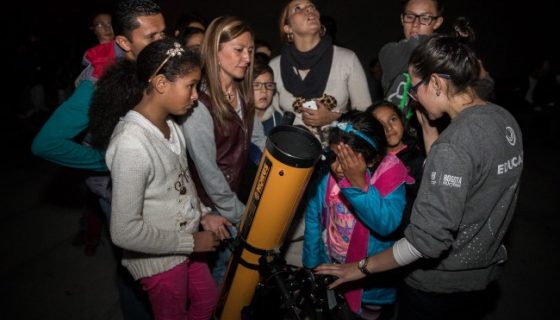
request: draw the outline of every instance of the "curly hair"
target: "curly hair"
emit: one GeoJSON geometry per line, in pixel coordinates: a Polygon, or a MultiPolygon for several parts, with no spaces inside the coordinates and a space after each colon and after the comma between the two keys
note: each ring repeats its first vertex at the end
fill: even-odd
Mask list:
{"type": "Polygon", "coordinates": [[[201,67],[200,56],[196,52],[183,48],[176,39],[169,37],[151,43],[141,51],[136,62],[122,59],[110,67],[99,80],[91,101],[89,113],[90,122],[91,144],[94,148],[106,149],[113,131],[120,118],[140,102],[144,93],[149,94],[153,88],[149,80],[157,74],[163,74],[168,80],[172,81],[201,67]],[[169,49],[182,49],[182,54],[170,56],[169,49]]]}
{"type": "Polygon", "coordinates": [[[89,128],[91,135],[91,145],[96,148],[104,150],[108,145],[113,130],[120,118],[126,114],[130,109],[139,103],[142,97],[143,87],[138,78],[130,75],[136,74],[136,69],[135,62],[123,59],[112,65],[97,82],[95,90],[90,104],[89,117],[90,121],[89,128]]]}

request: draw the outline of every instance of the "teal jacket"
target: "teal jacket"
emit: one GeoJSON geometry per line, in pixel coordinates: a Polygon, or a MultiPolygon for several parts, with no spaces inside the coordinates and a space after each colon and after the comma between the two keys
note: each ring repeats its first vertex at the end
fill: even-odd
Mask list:
{"type": "Polygon", "coordinates": [[[104,151],[90,147],[80,141],[76,141],[77,137],[86,131],[89,125],[89,111],[91,99],[95,90],[95,82],[109,66],[113,64],[116,58],[124,58],[124,51],[114,42],[100,44],[87,50],[84,56],[84,61],[87,65],[80,79],[79,84],[71,96],[54,112],[41,129],[33,141],[31,148],[34,155],[64,166],[101,172],[108,172],[104,157],[104,151]]]}
{"type": "MultiPolygon", "coordinates": [[[[356,243],[351,240],[350,245],[367,246],[366,255],[372,256],[392,246],[395,240],[392,235],[400,225],[404,208],[406,203],[405,192],[405,183],[410,183],[406,167],[394,156],[386,156],[376,173],[383,177],[384,184],[382,190],[370,183],[367,191],[352,187],[346,179],[338,183],[343,196],[347,201],[352,211],[369,232],[367,238],[362,239],[367,243],[356,243]],[[398,174],[394,174],[388,170],[379,170],[383,165],[390,162],[392,167],[398,169],[398,174]],[[381,172],[393,174],[391,177],[381,172]]],[[[305,227],[303,253],[302,259],[304,267],[313,268],[324,263],[332,263],[329,254],[329,250],[322,238],[322,232],[329,227],[327,198],[329,173],[321,176],[312,187],[316,191],[309,197],[305,211],[305,227]]],[[[393,279],[384,279],[380,277],[371,277],[363,282],[364,289],[361,301],[366,304],[390,304],[395,302],[396,294],[393,279]]],[[[368,173],[368,182],[371,178],[370,172],[368,173]]]]}
{"type": "Polygon", "coordinates": [[[74,139],[88,128],[89,120],[88,116],[91,98],[95,88],[95,83],[91,80],[82,80],[77,87],[73,94],[61,105],[54,112],[41,129],[33,141],[31,149],[33,154],[50,161],[65,166],[81,169],[86,169],[101,172],[108,171],[104,157],[104,152],[94,148],[89,147],[74,139]]]}

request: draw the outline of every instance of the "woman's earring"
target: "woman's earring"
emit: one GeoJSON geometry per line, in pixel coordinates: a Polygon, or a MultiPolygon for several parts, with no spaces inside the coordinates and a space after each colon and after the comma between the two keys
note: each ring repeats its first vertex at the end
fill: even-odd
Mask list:
{"type": "Polygon", "coordinates": [[[291,43],[292,42],[293,42],[294,37],[293,33],[289,32],[291,33],[287,33],[286,35],[287,41],[291,43]]]}
{"type": "Polygon", "coordinates": [[[325,26],[321,24],[321,29],[320,36],[322,37],[326,34],[326,30],[327,31],[325,26]]]}
{"type": "Polygon", "coordinates": [[[440,90],[438,90],[440,89],[436,90],[436,96],[438,96],[439,98],[440,94],[440,90]]]}

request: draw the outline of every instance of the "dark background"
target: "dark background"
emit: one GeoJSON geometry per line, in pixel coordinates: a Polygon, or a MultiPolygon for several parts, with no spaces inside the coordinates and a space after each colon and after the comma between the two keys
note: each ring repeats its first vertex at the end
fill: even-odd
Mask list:
{"type": "MultiPolygon", "coordinates": [[[[71,84],[80,70],[80,61],[84,50],[96,42],[89,28],[92,14],[100,6],[112,6],[116,1],[62,0],[37,2],[22,1],[5,4],[0,24],[3,32],[2,51],[4,80],[0,132],[4,155],[1,159],[4,170],[0,185],[0,250],[4,259],[0,265],[0,306],[4,319],[33,319],[122,320],[113,271],[117,263],[112,254],[110,241],[106,232],[94,258],[83,254],[83,247],[70,246],[78,227],[78,221],[84,200],[83,173],[55,165],[30,154],[30,144],[37,131],[60,102],[47,92],[49,109],[27,118],[20,117],[23,108],[20,99],[29,95],[24,88],[36,82],[28,77],[42,73],[48,90],[71,84]],[[36,56],[22,50],[28,43],[33,34],[41,53],[36,56]],[[32,72],[39,65],[44,72],[32,72]]],[[[525,149],[523,181],[515,216],[506,239],[510,257],[500,281],[491,287],[489,301],[493,305],[484,320],[523,319],[555,319],[555,307],[560,299],[558,271],[560,267],[560,216],[558,212],[560,170],[556,156],[560,148],[558,118],[558,111],[552,108],[539,110],[522,105],[524,99],[509,99],[515,92],[510,90],[519,78],[525,78],[534,59],[547,56],[557,60],[559,55],[551,46],[558,46],[558,12],[549,0],[524,1],[522,5],[503,0],[447,0],[444,29],[448,28],[456,17],[463,15],[470,18],[478,36],[477,48],[487,68],[496,80],[500,104],[512,111],[522,126],[525,149]]],[[[364,64],[377,54],[383,43],[402,38],[402,29],[399,22],[400,0],[317,0],[319,11],[337,20],[336,41],[356,52],[364,64]]],[[[170,29],[182,13],[193,12],[210,19],[223,14],[238,15],[251,23],[258,37],[270,41],[276,54],[280,47],[277,22],[283,0],[247,0],[229,1],[209,0],[187,1],[156,1],[161,5],[170,29]]]]}
{"type": "MultiPolygon", "coordinates": [[[[558,15],[552,0],[515,1],[501,0],[443,0],[445,6],[443,31],[448,31],[453,20],[459,16],[469,17],[477,33],[476,47],[487,68],[497,78],[510,78],[525,72],[532,59],[544,56],[558,56],[558,50],[554,51],[552,47],[558,39],[558,15]]],[[[91,13],[100,7],[112,7],[116,1],[105,0],[99,1],[84,1],[58,0],[31,4],[25,1],[12,4],[16,8],[13,14],[6,12],[5,17],[13,21],[8,36],[16,36],[18,42],[30,32],[39,35],[59,61],[67,61],[71,54],[80,57],[84,49],[95,43],[89,28],[91,13]]],[[[355,51],[365,66],[376,55],[383,44],[403,37],[399,18],[400,0],[316,0],[320,13],[336,19],[336,39],[339,44],[355,51]]],[[[277,20],[285,0],[241,0],[231,1],[209,0],[187,1],[159,0],[169,29],[173,27],[180,14],[189,12],[201,15],[209,21],[216,16],[227,14],[236,15],[248,21],[255,30],[257,38],[267,40],[273,45],[274,53],[278,53],[280,46],[277,20]]]]}

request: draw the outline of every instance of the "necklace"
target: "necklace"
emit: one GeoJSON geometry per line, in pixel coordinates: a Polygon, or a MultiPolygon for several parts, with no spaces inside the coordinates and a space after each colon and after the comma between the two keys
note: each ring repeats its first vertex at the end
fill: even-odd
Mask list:
{"type": "Polygon", "coordinates": [[[234,96],[233,92],[229,91],[228,92],[224,92],[224,97],[225,95],[226,100],[228,100],[228,102],[232,102],[234,97],[234,96]]]}

